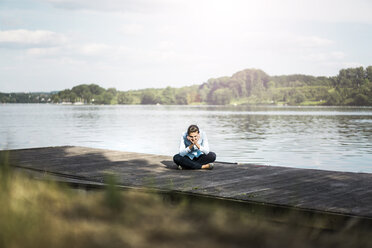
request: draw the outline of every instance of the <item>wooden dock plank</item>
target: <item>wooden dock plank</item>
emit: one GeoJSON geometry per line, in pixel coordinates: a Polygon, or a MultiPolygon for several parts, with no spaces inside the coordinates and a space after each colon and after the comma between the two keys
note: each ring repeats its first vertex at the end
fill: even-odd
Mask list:
{"type": "Polygon", "coordinates": [[[268,166],[249,164],[242,165],[219,162],[215,163],[215,169],[210,171],[204,170],[176,170],[171,157],[160,155],[137,153],[82,147],[64,146],[66,147],[54,147],[10,150],[10,161],[12,165],[43,171],[68,175],[74,178],[68,180],[82,180],[98,182],[104,182],[106,173],[113,173],[117,176],[118,184],[133,187],[147,187],[165,190],[172,190],[197,193],[210,196],[280,205],[363,216],[372,218],[372,174],[360,173],[339,172],[268,166]]]}

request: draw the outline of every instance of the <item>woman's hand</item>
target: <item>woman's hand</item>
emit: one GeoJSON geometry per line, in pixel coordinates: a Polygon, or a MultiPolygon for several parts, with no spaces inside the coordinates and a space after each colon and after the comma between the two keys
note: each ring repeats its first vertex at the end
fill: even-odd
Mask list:
{"type": "Polygon", "coordinates": [[[200,144],[199,146],[198,142],[200,139],[200,134],[198,133],[192,142],[195,146],[197,146],[198,149],[200,149],[200,144]]]}
{"type": "Polygon", "coordinates": [[[188,135],[187,138],[191,143],[189,147],[190,150],[192,150],[194,146],[195,145],[199,150],[200,148],[200,144],[199,146],[198,142],[200,138],[200,134],[198,133],[192,133],[192,135],[188,135]]]}
{"type": "Polygon", "coordinates": [[[192,143],[187,147],[191,150],[193,150],[194,145],[193,140],[193,138],[187,135],[186,139],[187,137],[187,141],[188,140],[192,143]]]}

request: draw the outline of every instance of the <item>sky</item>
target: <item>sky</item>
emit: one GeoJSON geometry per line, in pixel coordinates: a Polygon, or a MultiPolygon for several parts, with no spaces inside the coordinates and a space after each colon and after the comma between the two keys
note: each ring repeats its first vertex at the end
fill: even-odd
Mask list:
{"type": "Polygon", "coordinates": [[[368,0],[188,0],[0,0],[0,92],[32,92],[62,90],[81,84],[98,84],[105,88],[114,87],[120,90],[142,89],[146,88],[179,87],[206,82],[208,79],[231,75],[238,71],[250,68],[260,69],[271,75],[305,74],[317,76],[336,76],[341,68],[372,66],[372,1],[368,0]]]}

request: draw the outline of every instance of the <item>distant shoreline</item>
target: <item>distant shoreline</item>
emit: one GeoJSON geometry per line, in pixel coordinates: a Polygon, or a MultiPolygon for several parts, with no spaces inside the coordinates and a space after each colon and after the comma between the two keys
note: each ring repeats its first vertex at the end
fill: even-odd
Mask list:
{"type": "Polygon", "coordinates": [[[200,104],[179,105],[175,104],[167,104],[169,105],[161,104],[95,104],[89,103],[91,104],[83,103],[85,104],[68,103],[64,104],[58,103],[0,103],[0,105],[45,105],[68,106],[174,106],[183,107],[181,106],[188,107],[209,107],[213,106],[218,107],[272,107],[298,108],[309,108],[313,107],[322,108],[348,108],[352,109],[365,108],[372,108],[372,106],[355,106],[335,105],[285,105],[263,104],[248,104],[234,105],[230,104],[222,105],[200,104]]]}
{"type": "Polygon", "coordinates": [[[260,105],[319,106],[372,106],[372,66],[342,69],[337,76],[329,77],[318,77],[300,74],[276,76],[271,76],[259,69],[246,69],[235,73],[230,77],[212,78],[199,85],[192,85],[179,88],[168,87],[164,88],[150,88],[139,90],[119,91],[114,88],[105,89],[95,84],[81,84],[69,89],[57,92],[43,93],[0,93],[0,103],[52,103],[81,105],[86,104],[99,104],[110,105],[114,104],[135,105],[141,104],[179,105],[245,105],[251,106],[260,105]]]}

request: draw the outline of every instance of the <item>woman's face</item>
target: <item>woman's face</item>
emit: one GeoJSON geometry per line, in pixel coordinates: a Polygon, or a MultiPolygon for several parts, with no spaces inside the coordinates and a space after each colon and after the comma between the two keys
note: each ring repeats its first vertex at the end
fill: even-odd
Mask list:
{"type": "Polygon", "coordinates": [[[197,132],[193,132],[188,135],[190,139],[191,142],[198,141],[199,133],[197,132]]]}

